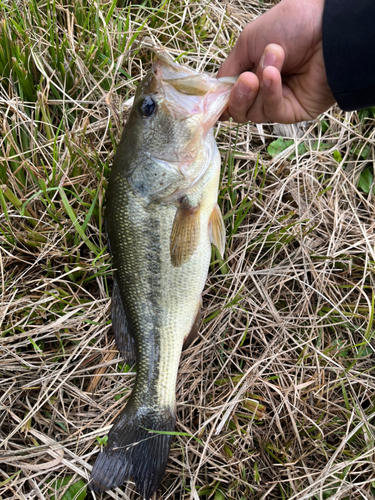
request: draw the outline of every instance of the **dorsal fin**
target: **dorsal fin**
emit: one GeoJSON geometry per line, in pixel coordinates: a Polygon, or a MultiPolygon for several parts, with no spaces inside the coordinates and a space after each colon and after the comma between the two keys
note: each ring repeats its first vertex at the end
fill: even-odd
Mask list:
{"type": "Polygon", "coordinates": [[[114,277],[111,308],[112,327],[117,347],[126,362],[131,365],[136,361],[135,343],[134,334],[130,325],[127,319],[120,292],[119,286],[115,276],[114,277]]]}

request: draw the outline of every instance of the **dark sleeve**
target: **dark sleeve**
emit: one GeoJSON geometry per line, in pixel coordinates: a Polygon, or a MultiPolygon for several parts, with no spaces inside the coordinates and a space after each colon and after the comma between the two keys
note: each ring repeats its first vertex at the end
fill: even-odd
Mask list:
{"type": "Polygon", "coordinates": [[[323,19],[323,51],[328,83],[339,105],[343,110],[348,111],[359,109],[375,105],[375,0],[325,0],[323,19]]]}

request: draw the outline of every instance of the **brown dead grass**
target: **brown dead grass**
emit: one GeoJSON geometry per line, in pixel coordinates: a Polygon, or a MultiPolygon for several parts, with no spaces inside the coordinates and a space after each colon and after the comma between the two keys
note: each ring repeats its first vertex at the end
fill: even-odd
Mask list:
{"type": "MultiPolygon", "coordinates": [[[[224,164],[220,203],[226,216],[228,243],[225,262],[212,264],[204,293],[204,320],[198,341],[182,356],[177,390],[178,414],[176,430],[192,435],[175,437],[165,478],[155,498],[272,499],[371,499],[375,493],[374,440],[375,395],[373,330],[375,245],[373,196],[357,188],[360,172],[374,162],[374,130],[372,120],[360,121],[357,114],[333,108],[314,123],[306,124],[295,144],[305,143],[306,152],[299,155],[295,145],[272,159],[266,146],[280,135],[270,126],[219,124],[217,136],[224,164]],[[239,227],[232,232],[241,203],[253,202],[239,227]],[[366,160],[353,150],[370,149],[366,160]],[[314,141],[326,144],[328,149],[318,151],[314,141]]],[[[119,139],[126,102],[149,65],[147,53],[128,50],[120,56],[115,49],[116,22],[109,22],[108,35],[113,44],[113,65],[102,70],[111,74],[113,89],[103,92],[98,75],[95,79],[80,59],[77,64],[81,73],[74,102],[66,96],[74,122],[57,132],[58,123],[51,118],[52,140],[48,136],[46,124],[38,126],[38,135],[30,133],[34,125],[24,114],[25,105],[34,108],[43,105],[52,114],[56,102],[47,84],[39,102],[24,104],[20,96],[0,90],[3,136],[1,161],[8,165],[6,187],[24,203],[40,191],[33,178],[48,180],[57,166],[56,186],[80,196],[80,202],[72,195],[67,199],[82,226],[92,201],[91,190],[98,191],[97,209],[86,228],[87,241],[80,238],[58,190],[49,192],[50,206],[43,205],[38,194],[26,206],[29,219],[7,200],[8,215],[0,213],[0,270],[2,293],[0,301],[1,351],[0,421],[1,425],[0,496],[5,499],[62,498],[65,490],[47,488],[58,478],[71,477],[71,483],[87,481],[99,447],[95,438],[104,436],[125,401],[114,396],[129,395],[134,381],[134,372],[120,373],[123,362],[115,347],[110,324],[111,269],[107,251],[98,256],[87,244],[88,240],[99,251],[105,247],[101,217],[106,186],[104,165],[112,163],[113,146],[119,139]],[[26,156],[18,134],[21,127],[33,137],[30,156],[26,156]],[[18,162],[27,179],[22,186],[11,161],[18,162]],[[119,66],[133,76],[129,81],[119,74],[119,66]]],[[[184,54],[180,61],[203,70],[216,71],[244,25],[273,5],[254,1],[212,2],[205,4],[165,4],[164,12],[143,27],[139,36],[161,41],[174,57],[184,54]]],[[[139,498],[131,482],[121,488],[94,498],[139,498]]],[[[130,37],[151,10],[143,9],[142,16],[133,5],[133,20],[125,36],[130,37]]],[[[80,58],[73,27],[75,18],[66,13],[66,27],[72,47],[80,58]]],[[[43,43],[35,36],[35,50],[43,62],[43,43]]]]}

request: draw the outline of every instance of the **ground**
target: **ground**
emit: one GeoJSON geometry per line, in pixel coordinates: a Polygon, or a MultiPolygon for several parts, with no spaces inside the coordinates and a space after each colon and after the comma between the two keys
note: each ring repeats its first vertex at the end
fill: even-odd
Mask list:
{"type": "MultiPolygon", "coordinates": [[[[375,396],[373,326],[375,249],[373,179],[374,151],[374,109],[347,114],[334,107],[315,121],[291,128],[220,123],[215,130],[223,161],[219,202],[225,218],[227,241],[224,261],[214,252],[203,300],[203,320],[198,340],[182,355],[177,390],[177,425],[166,473],[155,499],[373,499],[375,493],[374,436],[375,396]]],[[[89,473],[112,422],[129,395],[134,382],[134,369],[125,364],[115,346],[110,323],[111,263],[106,244],[103,219],[108,174],[134,90],[149,67],[152,55],[141,44],[147,36],[184,64],[214,75],[245,25],[274,4],[238,0],[202,2],[143,1],[142,6],[122,1],[59,0],[5,1],[0,2],[0,124],[1,128],[0,191],[0,329],[0,402],[1,406],[0,495],[2,499],[93,499],[86,490],[89,473]]],[[[125,487],[94,498],[139,499],[131,481],[125,487]]]]}

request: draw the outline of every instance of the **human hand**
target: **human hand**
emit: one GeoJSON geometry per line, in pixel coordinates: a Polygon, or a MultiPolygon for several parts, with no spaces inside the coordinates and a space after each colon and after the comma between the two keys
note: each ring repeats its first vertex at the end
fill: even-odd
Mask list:
{"type": "Polygon", "coordinates": [[[222,119],[233,118],[236,122],[243,123],[250,120],[256,123],[268,121],[283,123],[293,123],[313,119],[334,104],[335,100],[328,84],[323,58],[322,39],[322,19],[324,0],[284,0],[244,28],[235,46],[218,72],[218,77],[240,75],[230,95],[228,110],[223,114],[222,119]]]}

